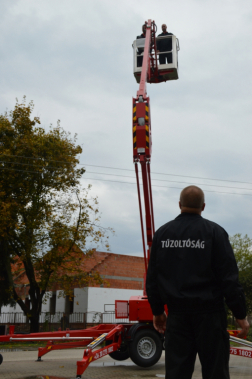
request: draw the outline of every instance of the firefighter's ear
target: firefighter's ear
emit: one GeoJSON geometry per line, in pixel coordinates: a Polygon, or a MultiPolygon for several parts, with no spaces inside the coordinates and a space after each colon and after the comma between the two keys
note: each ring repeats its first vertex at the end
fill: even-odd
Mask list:
{"type": "Polygon", "coordinates": [[[205,202],[202,207],[202,211],[204,211],[205,207],[205,202]]]}
{"type": "Polygon", "coordinates": [[[179,200],[179,207],[181,210],[181,202],[179,200]]]}

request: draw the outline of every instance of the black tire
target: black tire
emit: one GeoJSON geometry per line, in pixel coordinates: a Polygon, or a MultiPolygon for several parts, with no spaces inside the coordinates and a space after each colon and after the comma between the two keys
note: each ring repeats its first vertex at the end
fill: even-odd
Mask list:
{"type": "Polygon", "coordinates": [[[155,365],[159,360],[162,354],[162,341],[158,333],[151,329],[142,329],[137,332],[129,346],[129,355],[132,361],[137,365],[141,367],[149,367],[155,365]]]}
{"type": "Polygon", "coordinates": [[[0,353],[0,365],[1,365],[3,361],[3,357],[0,353]]]}
{"type": "MultiPolygon", "coordinates": [[[[109,356],[113,359],[119,361],[123,361],[129,358],[129,356],[128,345],[126,343],[122,343],[119,349],[111,353],[109,353],[109,356]]],[[[110,340],[106,341],[106,345],[108,345],[112,343],[112,341],[110,340]]]]}

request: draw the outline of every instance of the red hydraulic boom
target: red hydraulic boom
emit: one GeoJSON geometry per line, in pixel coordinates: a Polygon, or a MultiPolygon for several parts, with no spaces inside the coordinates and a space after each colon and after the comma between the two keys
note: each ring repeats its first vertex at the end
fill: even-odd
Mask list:
{"type": "MultiPolygon", "coordinates": [[[[156,26],[154,21],[149,20],[146,24],[146,33],[141,75],[139,89],[137,92],[137,97],[133,99],[133,160],[135,168],[139,205],[143,248],[146,274],[147,273],[147,269],[153,237],[155,231],[152,194],[151,181],[151,172],[150,168],[152,147],[151,123],[150,108],[150,100],[147,96],[146,85],[147,82],[153,82],[158,83],[160,79],[158,71],[157,59],[156,40],[155,38],[156,26]],[[139,180],[138,163],[141,167],[143,188],[145,211],[146,235],[147,249],[145,242],[143,217],[140,186],[139,180]]],[[[146,295],[145,290],[143,295],[146,295]]]]}

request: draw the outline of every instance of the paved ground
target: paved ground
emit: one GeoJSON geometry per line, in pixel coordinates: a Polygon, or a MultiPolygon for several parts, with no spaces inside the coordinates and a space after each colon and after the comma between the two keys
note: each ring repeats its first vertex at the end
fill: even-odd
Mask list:
{"type": "MultiPolygon", "coordinates": [[[[73,349],[71,350],[54,351],[43,357],[43,362],[36,362],[37,356],[37,351],[2,352],[4,361],[0,368],[0,379],[19,379],[23,378],[36,379],[52,379],[52,375],[62,378],[75,378],[76,374],[76,361],[82,359],[83,349],[73,349]]],[[[107,356],[91,364],[82,377],[84,379],[114,379],[137,378],[164,378],[164,354],[157,365],[147,369],[141,368],[135,365],[129,360],[121,362],[116,362],[107,356]]],[[[235,356],[230,356],[230,369],[231,379],[247,379],[252,377],[252,359],[235,356]]],[[[197,359],[193,379],[202,379],[201,371],[199,362],[197,359]]]]}

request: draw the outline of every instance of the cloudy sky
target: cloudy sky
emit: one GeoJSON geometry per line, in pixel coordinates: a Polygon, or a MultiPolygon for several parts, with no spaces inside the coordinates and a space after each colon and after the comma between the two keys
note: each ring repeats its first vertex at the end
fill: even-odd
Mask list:
{"type": "Polygon", "coordinates": [[[151,104],[153,146],[152,163],[153,197],[156,228],[179,214],[178,201],[180,190],[188,184],[197,184],[205,190],[206,206],[203,216],[222,225],[230,235],[237,233],[248,234],[252,239],[252,130],[251,126],[252,76],[252,2],[248,0],[180,0],[174,1],[122,0],[45,0],[38,2],[30,0],[0,0],[0,113],[14,108],[15,98],[21,100],[24,95],[35,103],[34,115],[41,118],[42,126],[48,129],[50,123],[56,126],[58,118],[65,130],[78,135],[78,142],[84,149],[79,161],[85,165],[87,171],[83,179],[83,187],[92,184],[92,195],[98,195],[102,215],[101,224],[115,229],[115,236],[110,238],[111,252],[116,253],[142,256],[142,249],[137,194],[132,159],[132,99],[138,89],[133,74],[132,42],[141,32],[141,26],[148,18],[155,21],[161,34],[161,23],[167,23],[168,30],[179,38],[181,49],[179,53],[179,80],[165,83],[148,85],[147,90],[151,104]]]}

